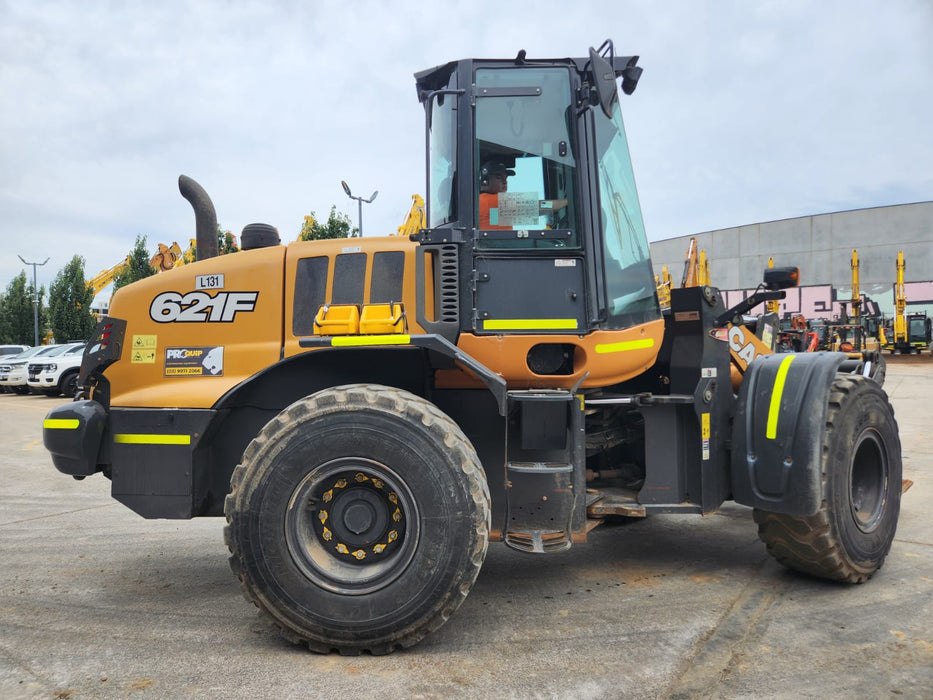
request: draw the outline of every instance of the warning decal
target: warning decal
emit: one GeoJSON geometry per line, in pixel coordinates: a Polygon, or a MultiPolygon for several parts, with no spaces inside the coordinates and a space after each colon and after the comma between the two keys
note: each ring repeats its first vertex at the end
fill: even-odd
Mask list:
{"type": "Polygon", "coordinates": [[[131,363],[155,364],[155,360],[157,344],[157,335],[133,335],[132,340],[132,345],[130,351],[130,359],[131,363]]]}
{"type": "Polygon", "coordinates": [[[165,376],[223,376],[223,346],[211,346],[209,347],[180,347],[166,348],[165,355],[165,367],[164,372],[165,376]]]}

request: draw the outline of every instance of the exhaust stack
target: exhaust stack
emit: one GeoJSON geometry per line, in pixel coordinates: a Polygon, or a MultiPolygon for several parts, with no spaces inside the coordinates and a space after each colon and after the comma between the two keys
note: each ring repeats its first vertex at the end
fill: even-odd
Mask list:
{"type": "Polygon", "coordinates": [[[219,252],[217,236],[217,220],[214,206],[209,196],[203,188],[194,179],[180,174],[178,182],[180,192],[184,198],[188,200],[194,210],[196,222],[197,260],[202,260],[217,256],[219,252]]]}

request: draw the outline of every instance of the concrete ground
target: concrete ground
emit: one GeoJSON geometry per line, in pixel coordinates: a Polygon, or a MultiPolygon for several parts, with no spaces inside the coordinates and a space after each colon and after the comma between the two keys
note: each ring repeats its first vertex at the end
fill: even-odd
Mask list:
{"type": "Polygon", "coordinates": [[[41,442],[41,418],[62,399],[0,394],[0,698],[441,698],[445,697],[678,698],[711,697],[736,698],[931,698],[933,689],[933,516],[924,504],[933,501],[933,446],[930,439],[933,362],[890,362],[886,384],[900,425],[905,475],[915,484],[904,496],[897,537],[884,567],[864,586],[837,585],[793,574],[767,556],[747,508],[730,505],[714,516],[660,516],[591,532],[589,541],[563,554],[535,557],[492,544],[481,575],[466,602],[446,625],[414,648],[383,657],[317,656],[280,639],[243,599],[228,565],[221,520],[145,521],[109,498],[109,483],[99,474],[80,483],[56,472],[41,442]]]}

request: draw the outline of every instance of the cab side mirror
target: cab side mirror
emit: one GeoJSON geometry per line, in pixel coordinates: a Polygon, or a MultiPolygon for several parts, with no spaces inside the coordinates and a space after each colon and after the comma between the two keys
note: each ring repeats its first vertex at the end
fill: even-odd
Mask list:
{"type": "MultiPolygon", "coordinates": [[[[603,58],[596,49],[590,48],[589,53],[593,82],[597,92],[598,100],[603,112],[607,118],[612,119],[614,106],[618,99],[618,88],[616,82],[616,74],[612,62],[612,46],[608,41],[609,45],[610,59],[603,58]]],[[[604,43],[602,48],[607,44],[604,43]]]]}

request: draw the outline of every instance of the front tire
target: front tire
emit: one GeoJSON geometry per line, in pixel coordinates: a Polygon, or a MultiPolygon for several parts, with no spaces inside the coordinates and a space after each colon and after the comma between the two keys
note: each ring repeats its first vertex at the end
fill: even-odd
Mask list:
{"type": "Polygon", "coordinates": [[[442,625],[465,599],[485,558],[490,524],[489,492],[476,452],[455,423],[427,400],[394,388],[372,385],[351,385],[325,390],[294,403],[272,420],[248,446],[233,475],[225,510],[228,524],[225,530],[231,566],[241,581],[245,597],[266,613],[290,641],[306,643],[312,651],[381,654],[411,645],[442,625]]]}
{"type": "Polygon", "coordinates": [[[893,541],[899,514],[902,471],[901,451],[897,425],[886,395],[876,382],[860,375],[837,375],[831,387],[822,452],[823,501],[816,515],[800,517],[755,510],[754,518],[759,527],[759,537],[767,546],[768,552],[787,567],[819,577],[851,583],[863,583],[881,567],[893,541]]]}
{"type": "Polygon", "coordinates": [[[70,399],[74,399],[77,389],[78,371],[67,372],[60,380],[59,385],[59,390],[61,394],[70,399]]]}

